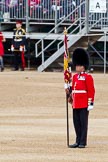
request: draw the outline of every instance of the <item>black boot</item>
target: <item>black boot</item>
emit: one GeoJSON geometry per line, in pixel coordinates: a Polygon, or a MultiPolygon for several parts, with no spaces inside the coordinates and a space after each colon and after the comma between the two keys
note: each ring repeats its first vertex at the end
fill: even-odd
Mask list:
{"type": "Polygon", "coordinates": [[[77,143],[74,144],[69,146],[71,148],[76,148],[80,145],[77,143]]]}

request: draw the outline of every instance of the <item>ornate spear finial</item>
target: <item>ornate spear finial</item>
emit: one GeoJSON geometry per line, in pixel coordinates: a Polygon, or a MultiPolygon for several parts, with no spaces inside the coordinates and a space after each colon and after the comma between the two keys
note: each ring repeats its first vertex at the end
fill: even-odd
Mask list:
{"type": "Polygon", "coordinates": [[[67,30],[65,26],[64,29],[64,35],[67,35],[67,30]]]}

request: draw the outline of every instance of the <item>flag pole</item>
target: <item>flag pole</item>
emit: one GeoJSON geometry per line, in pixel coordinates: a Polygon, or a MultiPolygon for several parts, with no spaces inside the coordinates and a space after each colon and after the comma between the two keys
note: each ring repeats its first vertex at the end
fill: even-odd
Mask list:
{"type": "Polygon", "coordinates": [[[67,124],[67,145],[69,148],[69,116],[68,103],[68,95],[66,93],[66,112],[67,124]]]}
{"type": "MultiPolygon", "coordinates": [[[[68,94],[66,92],[66,118],[67,132],[67,147],[69,147],[69,115],[68,102],[68,94]]],[[[66,50],[67,52],[67,38],[66,40],[64,39],[65,52],[66,50]]],[[[65,39],[67,35],[67,31],[65,26],[64,31],[65,39]]]]}

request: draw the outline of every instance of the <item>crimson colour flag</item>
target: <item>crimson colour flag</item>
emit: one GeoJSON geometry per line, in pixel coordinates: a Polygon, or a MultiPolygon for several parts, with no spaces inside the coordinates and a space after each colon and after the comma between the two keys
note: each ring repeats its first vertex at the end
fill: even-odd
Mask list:
{"type": "Polygon", "coordinates": [[[66,84],[70,83],[72,75],[71,77],[71,73],[69,69],[69,65],[68,64],[70,60],[68,48],[67,41],[68,37],[67,39],[67,31],[65,27],[64,34],[64,50],[65,48],[64,57],[64,80],[66,84]]]}

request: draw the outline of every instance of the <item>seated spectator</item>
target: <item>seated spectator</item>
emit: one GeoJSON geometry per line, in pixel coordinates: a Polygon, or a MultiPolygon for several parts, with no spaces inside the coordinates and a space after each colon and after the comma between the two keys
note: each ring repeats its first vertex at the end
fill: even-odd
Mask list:
{"type": "Polygon", "coordinates": [[[10,14],[10,18],[14,18],[16,16],[17,10],[16,9],[18,4],[18,0],[5,0],[6,9],[5,7],[6,12],[9,12],[10,14]]]}
{"type": "Polygon", "coordinates": [[[11,13],[10,14],[10,18],[24,18],[25,14],[24,15],[25,11],[24,13],[25,9],[25,2],[27,1],[23,0],[6,0],[5,4],[6,2],[6,8],[7,12],[11,13]]]}
{"type": "Polygon", "coordinates": [[[42,8],[42,5],[41,5],[41,0],[28,0],[29,12],[30,12],[30,17],[34,17],[34,16],[37,17],[38,16],[39,19],[39,13],[41,13],[42,14],[42,11],[41,8],[42,8]],[[41,11],[40,11],[41,10],[41,11]]]}
{"type": "Polygon", "coordinates": [[[52,15],[54,11],[54,15],[55,17],[55,12],[57,8],[57,19],[61,18],[63,15],[63,7],[60,0],[57,0],[57,1],[56,3],[56,0],[53,0],[52,0],[52,4],[51,8],[53,12],[52,11],[52,15]],[[56,5],[57,4],[57,7],[56,5]]]}
{"type": "Polygon", "coordinates": [[[18,0],[10,0],[9,7],[13,7],[18,4],[18,0]]]}
{"type": "Polygon", "coordinates": [[[26,6],[25,8],[26,4],[26,1],[24,0],[18,0],[18,4],[16,10],[17,8],[17,16],[15,17],[20,18],[25,18],[26,14],[26,6]]]}

